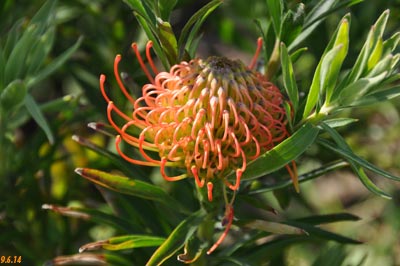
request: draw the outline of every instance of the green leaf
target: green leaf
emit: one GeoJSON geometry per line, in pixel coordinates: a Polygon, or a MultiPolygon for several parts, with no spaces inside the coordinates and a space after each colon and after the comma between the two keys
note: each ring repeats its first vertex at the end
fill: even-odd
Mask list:
{"type": "Polygon", "coordinates": [[[400,42],[400,32],[397,32],[394,34],[388,39],[383,42],[383,56],[387,56],[386,55],[391,53],[396,50],[400,42]]]}
{"type": "Polygon", "coordinates": [[[77,218],[85,220],[90,220],[96,223],[107,225],[117,229],[129,232],[132,228],[131,224],[125,220],[113,215],[94,209],[85,208],[81,207],[66,207],[49,204],[43,204],[42,209],[46,210],[50,210],[65,216],[77,218]]]}
{"type": "Polygon", "coordinates": [[[281,50],[280,48],[281,56],[281,62],[283,79],[283,83],[286,91],[288,95],[294,111],[294,118],[298,107],[299,96],[298,93],[298,89],[295,78],[293,68],[293,66],[286,47],[284,43],[281,43],[281,50]]]}
{"type": "MultiPolygon", "coordinates": [[[[326,164],[323,166],[317,169],[311,171],[307,173],[303,174],[298,177],[298,182],[300,183],[308,181],[314,179],[323,175],[330,172],[335,171],[344,167],[348,166],[348,162],[339,161],[335,161],[331,163],[326,164]]],[[[270,186],[264,187],[257,189],[249,191],[249,195],[250,195],[269,192],[284,188],[291,186],[293,186],[293,181],[290,179],[289,179],[277,182],[270,186]]]]}
{"type": "Polygon", "coordinates": [[[369,32],[366,40],[357,58],[355,63],[346,77],[341,83],[337,92],[338,95],[343,88],[353,83],[359,79],[365,73],[367,69],[368,62],[371,57],[372,52],[374,48],[377,44],[379,39],[382,38],[383,32],[388,18],[389,12],[387,9],[378,19],[369,32]]]}
{"type": "Polygon", "coordinates": [[[58,2],[58,0],[47,0],[31,20],[31,24],[47,22],[51,22],[55,14],[54,10],[58,2]]]}
{"type": "Polygon", "coordinates": [[[159,0],[158,3],[160,9],[161,15],[163,20],[168,20],[172,11],[177,3],[179,1],[175,0],[159,0]]]}
{"type": "Polygon", "coordinates": [[[283,1],[281,0],[266,0],[267,5],[269,13],[272,19],[272,23],[274,28],[275,34],[278,39],[280,39],[282,26],[282,22],[281,20],[283,16],[283,1]]]}
{"type": "Polygon", "coordinates": [[[52,47],[53,47],[55,36],[55,27],[50,27],[32,46],[29,57],[27,59],[27,66],[26,75],[33,75],[39,70],[43,63],[47,58],[52,47]]]}
{"type": "Polygon", "coordinates": [[[356,155],[350,150],[346,150],[341,148],[336,147],[327,141],[322,139],[321,139],[317,141],[319,143],[325,147],[329,148],[331,150],[340,155],[344,158],[355,163],[360,166],[386,178],[396,181],[400,181],[400,177],[398,177],[392,174],[377,167],[364,159],[363,159],[356,155]]]}
{"type": "Polygon", "coordinates": [[[296,221],[288,221],[286,222],[282,222],[285,224],[296,227],[300,228],[308,232],[310,237],[314,237],[333,241],[344,244],[361,244],[362,242],[331,232],[308,224],[296,221]]]}
{"type": "Polygon", "coordinates": [[[176,38],[171,26],[170,23],[160,20],[162,19],[157,19],[158,37],[160,41],[165,54],[167,56],[168,60],[171,65],[178,63],[178,47],[176,38]]]}
{"type": "Polygon", "coordinates": [[[186,48],[187,50],[191,50],[190,48],[195,37],[200,27],[208,16],[221,4],[222,4],[223,0],[213,0],[198,10],[189,20],[185,25],[181,32],[178,42],[179,52],[179,59],[182,59],[186,48]]]}
{"type": "Polygon", "coordinates": [[[112,190],[122,193],[158,202],[176,210],[184,213],[188,212],[182,205],[173,198],[166,193],[163,189],[159,187],[146,182],[131,179],[127,177],[120,176],[114,175],[97,170],[93,169],[85,168],[77,168],[75,172],[85,178],[99,185],[112,190]]]}
{"type": "Polygon", "coordinates": [[[253,220],[243,225],[243,226],[252,229],[254,229],[271,233],[276,234],[301,235],[306,234],[308,233],[304,230],[294,226],[292,226],[285,224],[263,220],[253,220]]]}
{"type": "Polygon", "coordinates": [[[317,103],[322,104],[321,100],[322,94],[328,90],[329,100],[333,92],[333,89],[342,63],[347,53],[349,22],[350,16],[346,14],[341,21],[326,48],[318,64],[311,84],[303,114],[303,118],[306,119],[317,105],[317,103]],[[330,69],[330,64],[334,64],[334,68],[330,69]],[[341,49],[340,46],[344,46],[341,49]],[[325,87],[328,86],[328,89],[325,87]]]}
{"type": "Polygon", "coordinates": [[[354,215],[349,213],[336,213],[334,214],[330,214],[318,215],[310,216],[298,219],[295,220],[302,223],[304,223],[314,225],[324,224],[337,222],[348,221],[356,221],[360,220],[360,217],[354,215]]]}
{"type": "Polygon", "coordinates": [[[367,95],[353,102],[352,101],[352,106],[364,106],[368,105],[382,102],[390,100],[400,96],[400,86],[395,86],[381,91],[378,91],[367,95]]]}
{"type": "Polygon", "coordinates": [[[54,144],[54,136],[47,121],[35,100],[30,94],[26,94],[26,96],[24,102],[25,106],[29,113],[42,130],[44,131],[50,144],[54,144]]]}
{"type": "Polygon", "coordinates": [[[160,246],[165,240],[165,238],[146,235],[126,235],[122,236],[113,237],[108,239],[89,243],[82,246],[79,250],[80,253],[87,251],[95,250],[100,248],[108,250],[118,250],[131,249],[145,247],[153,247],[160,246]]]}
{"type": "Polygon", "coordinates": [[[348,86],[342,90],[339,96],[339,101],[342,106],[351,105],[353,101],[359,99],[369,91],[376,86],[377,86],[383,81],[387,74],[387,72],[386,71],[375,77],[367,78],[362,78],[356,81],[348,86]]]}
{"type": "Polygon", "coordinates": [[[363,169],[359,166],[352,162],[350,162],[352,169],[358,176],[360,180],[366,188],[372,192],[373,193],[383,198],[388,199],[392,199],[392,197],[388,194],[375,185],[368,177],[365,173],[363,169]]]}
{"type": "Polygon", "coordinates": [[[154,252],[152,256],[146,264],[146,266],[155,266],[162,265],[163,262],[172,256],[180,249],[184,246],[184,245],[190,238],[197,229],[198,225],[202,222],[206,214],[203,210],[199,210],[180,223],[173,231],[168,237],[164,243],[154,252]]]}
{"type": "Polygon", "coordinates": [[[400,181],[400,178],[389,173],[379,168],[365,160],[354,154],[348,145],[340,134],[335,130],[326,125],[327,124],[322,123],[321,125],[326,132],[331,136],[338,146],[338,147],[333,146],[325,140],[320,140],[319,142],[324,144],[327,148],[329,146],[330,149],[341,155],[345,158],[352,161],[357,164],[369,170],[386,178],[391,179],[396,181],[400,181]]]}
{"type": "MultiPolygon", "coordinates": [[[[272,149],[265,153],[255,160],[248,163],[246,170],[243,174],[242,179],[251,179],[259,177],[272,172],[281,168],[297,158],[300,155],[312,144],[313,144],[318,134],[319,130],[318,128],[312,126],[311,124],[307,123],[298,130],[290,137],[282,142],[272,149]]],[[[234,177],[235,173],[231,173],[228,177],[234,177]]]]}
{"type": "Polygon", "coordinates": [[[324,121],[328,126],[332,128],[336,128],[346,126],[352,123],[354,123],[358,121],[358,119],[350,118],[334,118],[332,119],[328,119],[324,121]]]}
{"type": "Polygon", "coordinates": [[[27,89],[24,82],[21,80],[14,80],[14,81],[7,85],[7,86],[0,94],[0,107],[3,111],[8,112],[19,107],[22,104],[27,93],[27,89]]]}
{"type": "Polygon", "coordinates": [[[36,84],[46,78],[50,75],[65,63],[75,52],[79,47],[83,40],[81,36],[74,45],[65,51],[55,59],[48,65],[42,69],[32,77],[30,77],[27,81],[27,86],[28,88],[36,84]]]}

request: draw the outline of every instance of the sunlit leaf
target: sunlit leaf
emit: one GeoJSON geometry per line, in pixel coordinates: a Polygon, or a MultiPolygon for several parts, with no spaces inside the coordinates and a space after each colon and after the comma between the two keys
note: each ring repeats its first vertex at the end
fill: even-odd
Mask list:
{"type": "Polygon", "coordinates": [[[165,205],[178,211],[187,213],[184,207],[172,197],[167,194],[163,189],[159,187],[143,181],[131,179],[130,178],[111,174],[97,170],[93,169],[83,168],[77,168],[75,172],[87,179],[99,185],[104,187],[121,193],[159,202],[165,205]]]}
{"type": "Polygon", "coordinates": [[[297,235],[308,234],[305,230],[292,226],[285,224],[263,220],[253,220],[243,225],[249,228],[263,231],[275,234],[282,234],[297,235]]]}
{"type": "Polygon", "coordinates": [[[94,250],[100,249],[100,248],[108,250],[120,250],[137,248],[144,247],[151,247],[160,246],[165,240],[165,238],[146,235],[126,235],[124,236],[120,236],[114,237],[104,240],[94,242],[86,244],[79,248],[79,252],[89,251],[94,250]]]}
{"type": "Polygon", "coordinates": [[[353,102],[352,103],[353,106],[363,106],[382,102],[390,100],[400,96],[400,86],[395,86],[388,89],[380,91],[375,92],[361,98],[353,102]]]}
{"type": "MultiPolygon", "coordinates": [[[[250,162],[247,166],[246,170],[243,174],[242,179],[250,179],[259,177],[272,172],[281,168],[297,158],[300,155],[312,144],[313,144],[318,134],[319,130],[318,128],[314,127],[310,124],[305,124],[290,137],[282,142],[272,149],[265,153],[255,160],[250,162]]],[[[233,178],[234,173],[228,176],[233,178]]]]}

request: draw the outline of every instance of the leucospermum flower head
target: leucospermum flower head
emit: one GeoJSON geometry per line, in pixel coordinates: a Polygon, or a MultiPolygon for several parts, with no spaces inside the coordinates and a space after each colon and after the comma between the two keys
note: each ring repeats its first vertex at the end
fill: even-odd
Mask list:
{"type": "MultiPolygon", "coordinates": [[[[146,45],[146,56],[149,67],[146,66],[135,43],[132,47],[141,66],[149,81],[142,89],[142,96],[136,99],[127,91],[120,77],[118,67],[121,56],[116,56],[114,66],[115,78],[122,92],[132,105],[132,112],[128,114],[119,109],[108,96],[104,88],[105,76],[100,76],[100,85],[103,96],[108,103],[108,120],[119,134],[116,138],[117,151],[124,159],[134,164],[160,167],[161,174],[166,181],[175,181],[189,177],[193,178],[198,187],[206,187],[209,201],[212,201],[214,183],[222,181],[230,190],[237,191],[240,185],[240,180],[248,162],[255,159],[288,136],[285,125],[286,121],[282,95],[278,88],[254,69],[262,44],[259,39],[257,52],[249,66],[244,65],[241,61],[213,56],[206,59],[195,59],[172,66],[169,71],[159,72],[150,56],[151,42],[146,45]],[[139,150],[142,158],[130,158],[120,148],[121,140],[139,150]],[[181,168],[183,173],[177,176],[167,176],[167,167],[181,168]],[[126,122],[121,125],[115,123],[114,115],[120,116],[126,122]],[[230,180],[226,178],[231,171],[236,171],[236,180],[230,180]],[[141,132],[136,136],[129,132],[141,132]]],[[[233,208],[227,205],[226,215],[228,231],[233,218],[233,208]]]]}

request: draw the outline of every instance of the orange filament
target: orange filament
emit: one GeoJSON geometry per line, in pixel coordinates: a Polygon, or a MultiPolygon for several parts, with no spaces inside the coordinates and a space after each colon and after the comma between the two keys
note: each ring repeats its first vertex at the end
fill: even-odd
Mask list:
{"type": "Polygon", "coordinates": [[[252,60],[251,61],[251,62],[248,67],[248,68],[252,70],[255,66],[260,52],[262,48],[263,41],[261,37],[259,39],[258,37],[257,44],[257,48],[252,60]]]}
{"type": "Polygon", "coordinates": [[[132,45],[131,46],[135,53],[137,59],[142,69],[149,81],[153,84],[154,84],[154,80],[144,63],[139,51],[136,43],[132,43],[132,45]]]}

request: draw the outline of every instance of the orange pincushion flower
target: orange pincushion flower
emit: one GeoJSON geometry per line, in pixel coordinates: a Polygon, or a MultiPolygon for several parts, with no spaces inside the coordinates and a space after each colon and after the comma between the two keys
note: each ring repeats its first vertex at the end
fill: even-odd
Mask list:
{"type": "MultiPolygon", "coordinates": [[[[126,160],[135,164],[159,167],[164,180],[174,181],[193,176],[198,187],[202,187],[207,183],[208,199],[212,200],[213,181],[222,180],[233,192],[239,188],[241,175],[246,169],[247,162],[255,159],[288,136],[285,125],[286,121],[282,95],[277,87],[266,79],[262,74],[254,70],[256,60],[261,48],[261,40],[259,40],[257,51],[250,65],[246,66],[240,61],[233,61],[223,57],[210,57],[206,60],[196,59],[175,65],[167,72],[159,72],[155,66],[150,54],[151,42],[146,46],[146,56],[154,77],[150,73],[143,61],[135,43],[132,47],[143,70],[150,82],[142,87],[142,96],[136,100],[129,94],[119,76],[118,65],[121,57],[117,55],[114,66],[114,73],[120,89],[132,104],[132,113],[128,115],[123,112],[109,99],[104,89],[105,76],[101,74],[100,81],[101,92],[108,103],[108,120],[119,133],[116,139],[117,152],[126,160]],[[143,158],[132,158],[123,153],[119,147],[121,140],[139,149],[143,158]],[[178,176],[171,177],[166,174],[165,167],[175,167],[185,169],[184,173],[178,176]],[[114,122],[113,113],[117,114],[126,121],[121,127],[114,122]],[[232,171],[236,171],[236,179],[232,184],[226,177],[232,171]],[[130,133],[132,128],[140,129],[140,134],[135,136],[130,133]],[[148,154],[147,151],[159,153],[157,158],[148,154]]],[[[227,207],[228,231],[233,218],[233,207],[227,207]]]]}

